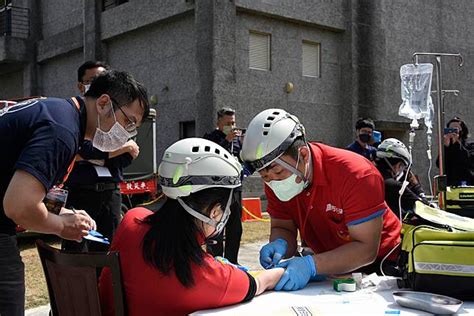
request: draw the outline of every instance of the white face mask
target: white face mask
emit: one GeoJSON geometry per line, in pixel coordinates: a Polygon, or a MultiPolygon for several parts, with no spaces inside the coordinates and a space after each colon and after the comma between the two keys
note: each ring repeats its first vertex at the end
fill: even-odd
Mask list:
{"type": "Polygon", "coordinates": [[[285,202],[290,200],[297,195],[302,192],[305,186],[304,180],[299,182],[301,183],[296,183],[297,174],[293,174],[287,178],[283,180],[274,180],[266,183],[272,190],[280,201],[284,201],[285,202]]]}
{"type": "MultiPolygon", "coordinates": [[[[273,180],[266,183],[272,190],[279,200],[285,202],[290,200],[300,193],[306,188],[309,183],[305,176],[301,172],[297,170],[300,155],[298,153],[298,160],[297,158],[296,168],[287,164],[279,159],[276,162],[283,166],[286,169],[292,172],[292,175],[285,179],[281,180],[273,180]],[[296,180],[298,176],[302,179],[298,184],[296,180]]],[[[305,175],[308,169],[305,165],[305,175]]]]}
{"type": "Polygon", "coordinates": [[[90,84],[84,84],[84,91],[83,95],[85,95],[89,89],[90,88],[90,84]]]}
{"type": "Polygon", "coordinates": [[[107,132],[100,129],[100,120],[98,116],[98,125],[92,142],[94,147],[104,152],[111,152],[115,151],[119,149],[132,137],[136,135],[136,133],[131,133],[127,132],[123,126],[116,121],[115,112],[111,103],[110,105],[114,116],[115,122],[111,129],[107,132]]]}
{"type": "Polygon", "coordinates": [[[232,132],[233,126],[229,125],[225,125],[224,127],[223,125],[223,129],[222,132],[226,135],[227,135],[232,132]]]}

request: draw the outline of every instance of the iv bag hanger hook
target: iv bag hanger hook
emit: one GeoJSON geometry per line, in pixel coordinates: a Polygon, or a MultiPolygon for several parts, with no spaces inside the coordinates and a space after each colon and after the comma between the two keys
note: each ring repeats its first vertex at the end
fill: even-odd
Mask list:
{"type": "Polygon", "coordinates": [[[462,67],[464,62],[462,55],[458,53],[438,53],[418,52],[414,52],[412,56],[412,61],[415,66],[418,65],[418,56],[449,56],[458,57],[459,63],[459,67],[462,67]]]}

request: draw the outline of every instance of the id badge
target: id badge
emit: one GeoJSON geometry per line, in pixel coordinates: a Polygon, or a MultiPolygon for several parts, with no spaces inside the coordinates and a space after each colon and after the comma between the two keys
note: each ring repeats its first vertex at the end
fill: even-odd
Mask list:
{"type": "Polygon", "coordinates": [[[49,190],[44,199],[43,202],[48,210],[48,211],[57,215],[60,213],[61,209],[65,206],[68,194],[68,191],[64,189],[61,189],[57,187],[53,187],[53,188],[49,190]]]}

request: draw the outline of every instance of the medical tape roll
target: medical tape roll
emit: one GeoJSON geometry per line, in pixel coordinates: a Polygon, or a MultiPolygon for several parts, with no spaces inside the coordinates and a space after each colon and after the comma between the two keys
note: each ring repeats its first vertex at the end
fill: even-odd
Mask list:
{"type": "Polygon", "coordinates": [[[356,290],[356,282],[351,278],[347,279],[337,279],[333,281],[333,287],[335,291],[339,292],[343,291],[348,292],[352,292],[356,290]]]}

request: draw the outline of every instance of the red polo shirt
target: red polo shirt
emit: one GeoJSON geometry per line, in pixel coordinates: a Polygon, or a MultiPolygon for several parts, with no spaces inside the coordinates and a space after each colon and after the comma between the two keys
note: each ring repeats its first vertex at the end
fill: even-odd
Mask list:
{"type": "Polygon", "coordinates": [[[383,258],[400,240],[401,223],[384,201],[384,181],[380,174],[372,163],[363,157],[348,150],[336,148],[317,143],[310,143],[312,155],[313,173],[312,184],[297,196],[286,202],[280,201],[269,187],[265,185],[265,192],[268,199],[268,211],[273,219],[293,220],[300,231],[301,236],[310,247],[318,253],[329,251],[350,242],[348,226],[360,224],[379,216],[383,216],[383,227],[378,255],[378,258],[383,258]]]}
{"type": "MultiPolygon", "coordinates": [[[[205,254],[205,266],[199,266],[193,263],[192,270],[195,283],[194,287],[186,288],[181,284],[172,269],[169,276],[164,275],[157,269],[144,261],[142,253],[142,241],[145,234],[151,227],[138,221],[153,213],[145,208],[136,208],[127,212],[114,237],[111,250],[120,251],[120,262],[124,288],[128,309],[128,315],[132,316],[159,315],[186,315],[198,310],[220,307],[241,302],[246,296],[249,291],[250,281],[247,274],[233,266],[224,264],[215,260],[212,256],[205,254]]],[[[103,315],[114,315],[113,308],[113,294],[110,271],[107,267],[101,274],[99,286],[103,315]]]]}

